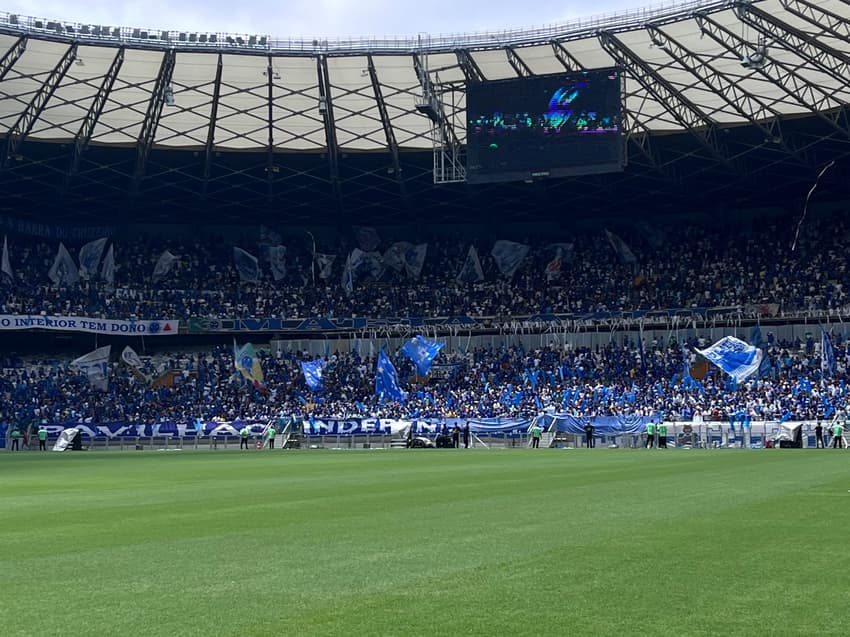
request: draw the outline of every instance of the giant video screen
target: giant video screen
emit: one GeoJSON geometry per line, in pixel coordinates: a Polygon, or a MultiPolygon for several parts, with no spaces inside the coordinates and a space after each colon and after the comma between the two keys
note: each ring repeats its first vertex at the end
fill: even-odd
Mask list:
{"type": "Polygon", "coordinates": [[[468,123],[467,134],[467,181],[471,183],[486,183],[620,171],[623,166],[623,141],[621,133],[621,78],[618,69],[602,69],[575,73],[567,73],[506,80],[468,83],[466,99],[468,123]]]}

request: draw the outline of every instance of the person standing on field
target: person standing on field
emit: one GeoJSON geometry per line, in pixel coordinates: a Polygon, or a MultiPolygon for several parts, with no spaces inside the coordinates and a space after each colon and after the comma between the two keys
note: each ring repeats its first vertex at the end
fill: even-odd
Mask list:
{"type": "Polygon", "coordinates": [[[467,421],[463,429],[463,436],[464,448],[467,449],[469,448],[470,438],[470,432],[469,421],[467,421]]]}
{"type": "Polygon", "coordinates": [[[820,420],[818,420],[815,427],[816,448],[824,448],[823,433],[823,428],[820,420]]]}
{"type": "Polygon", "coordinates": [[[585,423],[584,429],[586,441],[586,448],[591,449],[594,445],[593,437],[594,429],[592,424],[588,421],[586,425],[585,423]]]}
{"type": "Polygon", "coordinates": [[[654,443],[655,435],[655,429],[656,429],[654,421],[650,421],[646,426],[646,439],[645,448],[652,448],[654,443]]]}
{"type": "Polygon", "coordinates": [[[39,451],[46,451],[46,442],[48,434],[47,430],[42,424],[39,428],[37,433],[39,444],[39,451]]]}
{"type": "Polygon", "coordinates": [[[11,431],[11,446],[10,451],[20,451],[19,444],[19,440],[21,435],[19,430],[16,428],[11,431]]]}
{"type": "Polygon", "coordinates": [[[535,422],[531,429],[532,439],[532,448],[539,448],[540,439],[542,430],[539,425],[535,422]]]}
{"type": "Polygon", "coordinates": [[[843,436],[844,428],[842,424],[836,421],[832,428],[833,432],[833,437],[832,448],[843,448],[843,436]]]}
{"type": "Polygon", "coordinates": [[[268,437],[268,441],[269,449],[274,449],[275,447],[276,428],[274,424],[269,426],[268,437]]]}
{"type": "Polygon", "coordinates": [[[242,429],[240,431],[240,450],[244,448],[245,450],[249,449],[248,441],[249,442],[250,431],[247,425],[243,425],[242,429]]]}
{"type": "Polygon", "coordinates": [[[658,426],[658,448],[667,448],[667,426],[662,421],[658,426]]]}

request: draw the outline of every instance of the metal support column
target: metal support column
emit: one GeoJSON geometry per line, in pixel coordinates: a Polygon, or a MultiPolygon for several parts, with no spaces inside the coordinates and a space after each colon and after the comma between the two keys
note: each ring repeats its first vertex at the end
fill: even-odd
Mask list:
{"type": "Polygon", "coordinates": [[[10,158],[18,153],[21,146],[29,134],[50,99],[67,73],[77,56],[78,44],[74,42],[65,52],[47,77],[41,83],[28,104],[8,132],[4,151],[2,157],[2,168],[8,167],[10,158]]]}
{"type": "Polygon", "coordinates": [[[140,133],[137,142],[137,157],[131,190],[132,195],[138,194],[139,188],[145,175],[147,160],[154,143],[156,133],[166,99],[166,93],[170,90],[172,76],[175,63],[176,54],[174,49],[169,49],[164,53],[157,78],[153,87],[140,133]]]}

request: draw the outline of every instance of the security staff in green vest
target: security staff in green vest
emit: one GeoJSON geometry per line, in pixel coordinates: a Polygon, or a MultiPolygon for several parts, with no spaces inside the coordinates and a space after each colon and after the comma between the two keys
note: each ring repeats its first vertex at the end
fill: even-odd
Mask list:
{"type": "Polygon", "coordinates": [[[658,426],[658,448],[667,448],[667,426],[662,421],[658,426]]]}
{"type": "Polygon", "coordinates": [[[269,449],[274,449],[275,447],[276,428],[274,424],[269,427],[268,434],[268,441],[269,449]]]}
{"type": "Polygon", "coordinates": [[[39,428],[37,433],[39,444],[39,451],[46,451],[46,442],[48,434],[47,430],[42,424],[39,428]]]}
{"type": "Polygon", "coordinates": [[[19,451],[19,442],[21,435],[20,429],[14,428],[11,433],[11,451],[19,451]]]}
{"type": "Polygon", "coordinates": [[[244,425],[240,431],[240,451],[243,447],[245,450],[249,449],[248,442],[250,434],[250,431],[247,425],[244,425]]]}
{"type": "Polygon", "coordinates": [[[650,421],[646,426],[646,439],[645,448],[652,448],[655,440],[655,436],[656,428],[654,421],[650,421]]]}
{"type": "Polygon", "coordinates": [[[531,429],[532,441],[532,448],[539,448],[540,439],[542,430],[540,426],[535,422],[531,429]]]}
{"type": "Polygon", "coordinates": [[[843,448],[843,439],[844,427],[840,422],[836,421],[832,428],[833,432],[833,437],[832,448],[843,448]]]}

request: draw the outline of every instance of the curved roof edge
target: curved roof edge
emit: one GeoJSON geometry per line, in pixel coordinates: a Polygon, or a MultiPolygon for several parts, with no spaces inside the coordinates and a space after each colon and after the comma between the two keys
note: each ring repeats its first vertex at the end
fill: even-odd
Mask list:
{"type": "Polygon", "coordinates": [[[622,31],[636,29],[648,22],[664,23],[688,18],[694,11],[713,12],[729,7],[729,0],[683,0],[652,5],[631,10],[598,15],[546,26],[479,32],[439,35],[338,38],[313,37],[291,38],[278,38],[267,35],[177,31],[76,23],[0,12],[0,32],[61,41],[75,41],[86,44],[186,51],[224,51],[237,54],[340,55],[371,53],[387,54],[434,53],[465,49],[483,50],[508,46],[527,46],[559,40],[589,37],[599,30],[622,31]]]}

